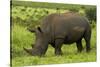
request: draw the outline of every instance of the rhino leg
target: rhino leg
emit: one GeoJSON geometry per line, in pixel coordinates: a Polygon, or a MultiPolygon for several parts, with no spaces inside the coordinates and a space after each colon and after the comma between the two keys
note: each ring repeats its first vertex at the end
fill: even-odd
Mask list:
{"type": "Polygon", "coordinates": [[[55,44],[51,43],[50,45],[54,48],[55,48],[55,44]]]}
{"type": "Polygon", "coordinates": [[[91,48],[90,49],[90,44],[91,34],[91,30],[89,29],[85,32],[84,37],[84,38],[86,42],[86,51],[89,52],[91,48]]]}
{"type": "Polygon", "coordinates": [[[62,55],[62,50],[61,49],[63,42],[63,40],[61,39],[56,39],[55,42],[55,55],[62,55]]]}
{"type": "Polygon", "coordinates": [[[83,48],[81,40],[83,39],[81,39],[77,41],[76,44],[78,51],[79,52],[81,52],[83,48]]]}

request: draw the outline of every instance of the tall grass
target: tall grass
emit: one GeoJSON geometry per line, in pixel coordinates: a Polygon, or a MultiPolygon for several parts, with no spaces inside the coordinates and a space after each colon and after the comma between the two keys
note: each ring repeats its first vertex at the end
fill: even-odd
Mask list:
{"type": "MultiPolygon", "coordinates": [[[[83,52],[81,53],[77,53],[77,51],[76,44],[74,43],[70,45],[63,45],[62,49],[63,53],[63,55],[61,56],[55,56],[54,53],[54,48],[50,46],[49,47],[47,51],[45,56],[43,57],[36,57],[28,55],[23,49],[23,47],[30,48],[31,48],[31,44],[35,42],[35,35],[31,33],[28,31],[26,30],[28,29],[17,24],[13,24],[15,25],[12,27],[12,66],[21,66],[30,65],[34,65],[49,64],[56,64],[60,63],[59,64],[63,63],[63,64],[67,63],[71,63],[86,62],[92,62],[96,61],[96,28],[93,28],[92,30],[91,47],[92,49],[90,53],[86,53],[86,50],[84,49],[83,52]]],[[[85,48],[85,43],[83,39],[82,43],[83,41],[83,45],[84,47],[85,48]]]]}
{"type": "Polygon", "coordinates": [[[36,40],[34,38],[36,37],[32,35],[35,35],[33,34],[29,32],[28,32],[27,28],[21,26],[17,24],[13,24],[15,25],[12,27],[12,57],[21,56],[23,56],[24,51],[23,53],[23,47],[30,47],[30,46],[32,43],[33,42],[36,40]]]}

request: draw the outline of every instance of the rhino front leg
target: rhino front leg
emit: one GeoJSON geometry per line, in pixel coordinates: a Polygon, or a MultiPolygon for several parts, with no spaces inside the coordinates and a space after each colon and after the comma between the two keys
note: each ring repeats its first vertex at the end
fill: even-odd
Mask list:
{"type": "Polygon", "coordinates": [[[56,39],[55,42],[55,55],[62,55],[62,50],[61,49],[63,42],[63,40],[61,39],[56,39]]]}
{"type": "Polygon", "coordinates": [[[51,43],[51,45],[54,49],[55,48],[55,44],[53,43],[51,43]]]}

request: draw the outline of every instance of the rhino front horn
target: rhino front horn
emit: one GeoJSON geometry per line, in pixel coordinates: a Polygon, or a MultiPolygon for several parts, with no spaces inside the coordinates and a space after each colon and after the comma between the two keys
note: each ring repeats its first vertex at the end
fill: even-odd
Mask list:
{"type": "Polygon", "coordinates": [[[32,55],[32,49],[28,49],[23,47],[24,50],[28,53],[32,55]]]}

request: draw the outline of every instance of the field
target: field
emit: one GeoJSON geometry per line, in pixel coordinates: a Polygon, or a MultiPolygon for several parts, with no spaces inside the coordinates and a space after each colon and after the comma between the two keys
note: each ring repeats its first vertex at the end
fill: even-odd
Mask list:
{"type": "Polygon", "coordinates": [[[18,25],[16,25],[13,27],[12,34],[12,40],[13,38],[12,43],[13,41],[12,45],[12,49],[13,47],[14,49],[12,60],[12,66],[17,66],[30,65],[34,65],[49,64],[56,64],[61,63],[59,64],[63,63],[62,64],[68,63],[72,63],[85,62],[95,62],[96,60],[96,28],[93,29],[92,32],[91,47],[92,49],[90,53],[86,53],[85,48],[85,43],[83,39],[83,41],[84,49],[82,53],[77,53],[77,49],[75,43],[70,45],[63,45],[62,49],[63,51],[63,55],[61,56],[55,56],[54,54],[54,50],[50,45],[47,51],[45,56],[43,57],[36,57],[28,55],[25,51],[24,53],[23,47],[31,48],[31,43],[35,41],[35,37],[34,34],[31,33],[27,31],[27,29],[18,25]]]}
{"type": "MultiPolygon", "coordinates": [[[[52,7],[51,9],[50,7],[46,8],[38,8],[23,6],[13,5],[12,7],[11,14],[12,12],[11,19],[12,17],[11,33],[11,63],[12,67],[21,66],[37,65],[52,64],[64,64],[73,63],[90,62],[95,62],[96,60],[96,24],[95,22],[97,21],[92,21],[95,23],[91,24],[92,29],[91,44],[91,48],[92,48],[90,52],[88,53],[86,53],[85,44],[84,38],[82,41],[84,49],[81,53],[78,53],[77,50],[76,45],[75,43],[68,45],[63,45],[62,49],[63,53],[63,55],[61,56],[55,56],[54,52],[54,48],[49,45],[49,47],[45,55],[46,56],[40,57],[35,56],[31,56],[24,51],[22,47],[31,48],[31,44],[34,43],[35,43],[35,38],[36,38],[34,33],[29,32],[27,29],[29,27],[34,27],[38,25],[39,25],[39,23],[41,19],[49,14],[54,13],[62,13],[67,12],[71,9],[68,8],[66,11],[65,7],[62,9],[55,9],[52,7]]],[[[81,6],[76,7],[76,8],[80,10],[78,11],[80,14],[85,16],[85,13],[84,8],[80,8],[81,6]]],[[[66,7],[72,7],[72,6],[67,5],[69,6],[66,7]]],[[[45,5],[47,5],[46,3],[45,5]]],[[[30,6],[32,6],[31,4],[30,6]]],[[[75,5],[74,7],[75,9],[75,5]]],[[[75,11],[77,11],[76,9],[75,11]]]]}

